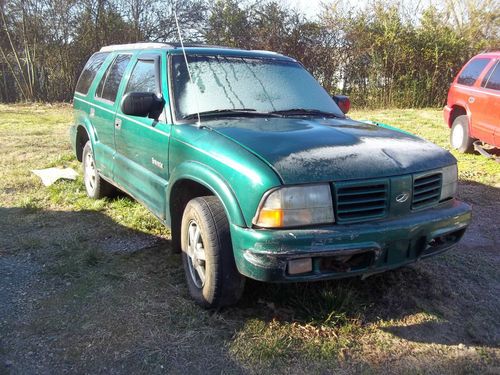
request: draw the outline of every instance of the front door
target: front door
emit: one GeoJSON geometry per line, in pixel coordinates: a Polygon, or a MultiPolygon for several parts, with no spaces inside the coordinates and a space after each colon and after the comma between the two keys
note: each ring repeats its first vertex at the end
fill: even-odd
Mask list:
{"type": "MultiPolygon", "coordinates": [[[[126,191],[138,200],[142,202],[161,219],[165,219],[166,205],[166,192],[168,181],[168,153],[171,125],[167,123],[164,110],[158,121],[151,118],[124,115],[119,107],[116,112],[115,125],[115,138],[116,150],[114,180],[126,191]]],[[[163,90],[162,85],[161,68],[162,58],[160,54],[142,53],[136,59],[128,81],[123,92],[123,96],[130,92],[153,92],[161,95],[163,90]]]]}

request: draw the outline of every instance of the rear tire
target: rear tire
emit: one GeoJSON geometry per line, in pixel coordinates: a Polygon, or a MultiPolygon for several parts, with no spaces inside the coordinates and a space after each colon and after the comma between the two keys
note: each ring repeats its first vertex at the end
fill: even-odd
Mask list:
{"type": "Polygon", "coordinates": [[[93,199],[100,199],[106,197],[112,196],[115,192],[115,187],[106,181],[100,176],[95,164],[95,162],[91,142],[88,140],[83,149],[82,158],[83,173],[83,177],[87,195],[93,199]]]}
{"type": "Polygon", "coordinates": [[[462,153],[469,153],[473,151],[473,145],[474,139],[471,138],[469,134],[469,123],[467,115],[461,115],[457,116],[453,122],[450,134],[450,143],[452,147],[462,153]]]}
{"type": "Polygon", "coordinates": [[[238,271],[235,264],[229,228],[229,223],[222,203],[215,196],[206,196],[192,199],[186,206],[182,219],[181,230],[181,237],[182,259],[189,292],[196,303],[206,308],[222,307],[234,304],[239,300],[243,292],[245,279],[238,271]]]}

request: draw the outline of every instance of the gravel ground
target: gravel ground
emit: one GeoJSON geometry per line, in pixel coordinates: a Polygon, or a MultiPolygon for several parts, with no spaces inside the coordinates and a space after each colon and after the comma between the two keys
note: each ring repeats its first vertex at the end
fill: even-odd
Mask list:
{"type": "MultiPolygon", "coordinates": [[[[184,288],[178,255],[170,254],[168,240],[121,227],[102,214],[94,212],[50,212],[16,208],[1,208],[0,302],[0,373],[27,374],[36,373],[45,374],[81,372],[85,373],[164,372],[231,372],[253,372],[232,359],[228,346],[249,312],[244,306],[219,315],[200,312],[201,317],[197,323],[183,321],[179,315],[192,319],[198,308],[190,303],[184,288]],[[73,251],[77,239],[79,253],[66,254],[66,250],[73,251]],[[88,249],[98,249],[99,253],[94,254],[88,249]],[[207,364],[203,358],[211,358],[207,364]]],[[[397,272],[405,277],[413,275],[423,280],[435,278],[441,283],[452,285],[444,290],[415,296],[421,301],[429,297],[428,305],[431,310],[437,299],[446,299],[453,302],[437,309],[446,321],[384,328],[385,332],[410,342],[450,345],[487,347],[494,351],[488,354],[493,367],[486,367],[486,371],[499,370],[497,355],[500,341],[500,282],[498,268],[500,261],[500,232],[495,221],[500,201],[499,189],[468,183],[460,186],[461,195],[473,205],[474,215],[473,223],[459,246],[447,254],[397,272]],[[465,278],[460,274],[465,269],[471,273],[465,278]],[[490,268],[480,269],[484,264],[491,264],[490,268]]],[[[389,316],[397,310],[403,314],[411,312],[408,306],[398,307],[394,295],[382,295],[383,303],[395,306],[389,316]]],[[[260,298],[258,290],[249,295],[245,298],[260,298]]]]}

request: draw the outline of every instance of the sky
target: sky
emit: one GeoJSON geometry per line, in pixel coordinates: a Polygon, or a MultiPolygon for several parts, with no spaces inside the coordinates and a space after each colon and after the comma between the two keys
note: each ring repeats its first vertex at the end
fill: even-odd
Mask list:
{"type": "Polygon", "coordinates": [[[295,7],[299,9],[305,13],[306,15],[311,17],[316,15],[319,11],[321,8],[321,4],[324,0],[287,0],[288,3],[293,7],[295,7]]]}
{"type": "MultiPolygon", "coordinates": [[[[312,18],[317,15],[322,8],[321,5],[323,3],[327,3],[326,4],[335,2],[335,0],[282,0],[283,3],[287,3],[292,7],[296,8],[300,10],[307,16],[312,18]]],[[[405,4],[409,6],[417,6],[417,8],[420,8],[432,5],[438,7],[443,4],[443,0],[386,0],[390,2],[395,2],[405,4]]],[[[351,6],[361,8],[365,7],[366,5],[370,3],[370,0],[345,0],[345,3],[351,6]]]]}
{"type": "MultiPolygon", "coordinates": [[[[325,0],[285,0],[282,2],[288,3],[291,7],[295,7],[301,10],[305,15],[309,17],[313,17],[317,15],[321,9],[321,3],[330,3],[333,1],[325,0]]],[[[350,5],[362,7],[367,3],[367,0],[351,0],[350,5]]]]}

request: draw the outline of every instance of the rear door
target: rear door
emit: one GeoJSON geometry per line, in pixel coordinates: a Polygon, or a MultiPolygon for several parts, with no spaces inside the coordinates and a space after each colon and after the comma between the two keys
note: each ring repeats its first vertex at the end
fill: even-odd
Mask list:
{"type": "Polygon", "coordinates": [[[485,104],[481,92],[477,87],[477,83],[479,78],[491,60],[490,58],[474,58],[464,67],[457,78],[455,86],[456,104],[465,107],[469,116],[469,123],[471,136],[474,138],[481,138],[484,134],[484,130],[480,127],[478,127],[478,116],[480,112],[480,108],[485,104]]]}
{"type": "Polygon", "coordinates": [[[481,104],[481,100],[477,101],[477,95],[479,90],[475,87],[479,77],[490,60],[489,58],[476,58],[469,61],[461,71],[456,80],[454,87],[456,104],[465,108],[469,117],[469,123],[470,133],[473,138],[479,138],[481,132],[477,127],[476,115],[477,109],[481,104]]]}
{"type": "MultiPolygon", "coordinates": [[[[168,151],[171,128],[171,121],[167,121],[165,108],[158,121],[151,118],[125,115],[118,106],[116,114],[115,127],[116,158],[115,163],[115,180],[122,188],[144,204],[161,219],[165,219],[166,205],[166,192],[168,181],[168,151]]],[[[132,69],[122,97],[131,92],[153,92],[159,95],[166,91],[166,87],[162,87],[162,83],[167,80],[160,75],[167,70],[161,66],[165,64],[165,56],[160,53],[145,52],[138,55],[132,69]]]]}
{"type": "Polygon", "coordinates": [[[113,159],[115,152],[114,129],[114,121],[117,105],[117,94],[125,71],[132,57],[131,54],[120,53],[116,55],[102,76],[95,91],[93,100],[94,104],[91,109],[90,117],[96,133],[96,141],[94,145],[94,155],[99,172],[104,176],[113,179],[113,159]]]}
{"type": "Polygon", "coordinates": [[[484,141],[497,147],[500,147],[500,60],[497,59],[483,80],[482,85],[485,97],[485,106],[483,109],[481,120],[481,126],[485,128],[489,134],[488,139],[484,139],[484,141]]]}

